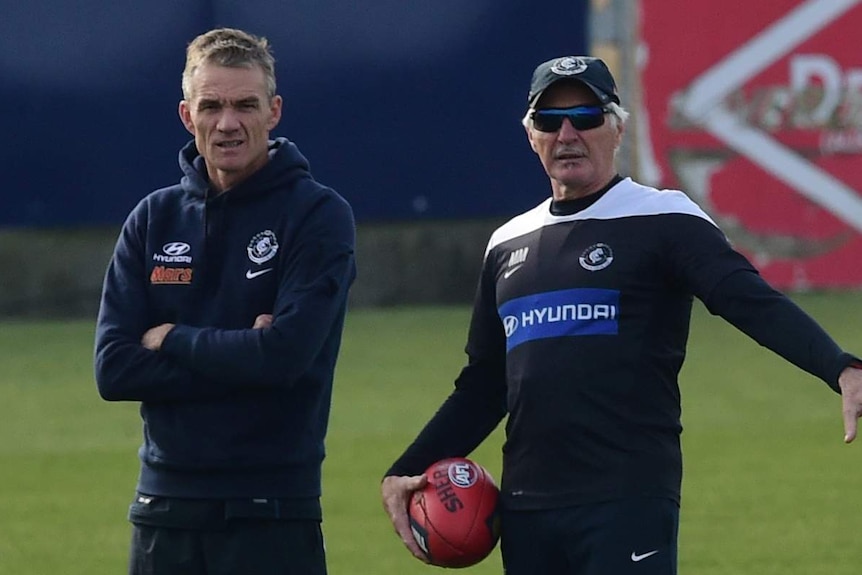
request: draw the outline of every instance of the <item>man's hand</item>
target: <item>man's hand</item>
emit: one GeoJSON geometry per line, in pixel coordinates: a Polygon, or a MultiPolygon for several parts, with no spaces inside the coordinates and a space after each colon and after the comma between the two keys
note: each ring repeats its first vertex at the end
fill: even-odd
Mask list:
{"type": "MultiPolygon", "coordinates": [[[[146,331],[142,337],[141,344],[147,349],[154,351],[159,351],[166,336],[176,324],[170,323],[166,323],[153,327],[146,331]]],[[[273,319],[272,314],[261,314],[257,316],[253,325],[253,329],[261,329],[271,327],[273,319]]]]}
{"type": "Polygon", "coordinates": [[[173,328],[175,324],[171,323],[165,323],[147,330],[142,337],[141,344],[147,349],[154,351],[159,351],[166,336],[173,328]]]}
{"type": "Polygon", "coordinates": [[[256,317],[253,325],[253,329],[261,329],[268,328],[272,326],[273,317],[272,314],[261,314],[256,317]]]}
{"type": "Polygon", "coordinates": [[[838,381],[842,396],[842,409],[845,432],[844,442],[848,443],[852,442],[855,438],[857,434],[858,418],[862,417],[862,369],[851,367],[847,367],[840,374],[838,381]]]}
{"type": "Polygon", "coordinates": [[[403,543],[414,556],[427,564],[429,560],[416,542],[410,528],[407,512],[409,502],[413,492],[423,488],[428,483],[425,475],[417,476],[389,476],[384,479],[381,485],[381,490],[383,506],[403,543]]]}

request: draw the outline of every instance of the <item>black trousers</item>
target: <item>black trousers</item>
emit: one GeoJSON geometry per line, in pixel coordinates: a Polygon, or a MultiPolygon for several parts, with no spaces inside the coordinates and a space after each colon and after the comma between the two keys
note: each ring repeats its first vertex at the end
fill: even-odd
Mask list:
{"type": "Polygon", "coordinates": [[[264,499],[219,501],[215,500],[184,500],[155,497],[138,494],[130,509],[129,517],[133,525],[128,575],[327,575],[325,552],[317,499],[293,501],[264,499]]]}
{"type": "Polygon", "coordinates": [[[129,575],[327,575],[322,533],[319,522],[304,520],[233,520],[226,530],[196,530],[134,525],[129,566],[129,575]]]}
{"type": "Polygon", "coordinates": [[[679,507],[675,501],[655,498],[640,498],[598,503],[551,510],[531,511],[504,510],[501,519],[501,552],[506,575],[677,575],[677,545],[679,518],[679,507]]]}

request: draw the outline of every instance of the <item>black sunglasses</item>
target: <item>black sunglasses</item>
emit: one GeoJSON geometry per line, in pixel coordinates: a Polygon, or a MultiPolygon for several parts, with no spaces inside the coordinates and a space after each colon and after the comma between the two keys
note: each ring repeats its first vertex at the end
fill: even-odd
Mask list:
{"type": "Polygon", "coordinates": [[[530,115],[534,127],[541,132],[553,133],[561,129],[564,118],[568,118],[575,129],[581,131],[593,129],[603,125],[605,114],[610,113],[610,109],[604,106],[576,106],[568,108],[551,108],[535,110],[530,115]]]}

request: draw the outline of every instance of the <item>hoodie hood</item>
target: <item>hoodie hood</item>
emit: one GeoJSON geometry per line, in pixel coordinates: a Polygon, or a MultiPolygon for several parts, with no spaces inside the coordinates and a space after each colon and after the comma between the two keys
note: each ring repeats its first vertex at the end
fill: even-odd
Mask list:
{"type": "MultiPolygon", "coordinates": [[[[279,188],[299,178],[310,176],[309,164],[296,145],[285,138],[280,137],[269,142],[269,160],[262,168],[234,187],[224,191],[236,199],[243,197],[252,197],[270,192],[275,188],[279,188]]],[[[179,165],[184,174],[180,183],[187,193],[203,199],[207,198],[210,184],[204,159],[197,150],[194,140],[190,140],[179,152],[179,165]]]]}

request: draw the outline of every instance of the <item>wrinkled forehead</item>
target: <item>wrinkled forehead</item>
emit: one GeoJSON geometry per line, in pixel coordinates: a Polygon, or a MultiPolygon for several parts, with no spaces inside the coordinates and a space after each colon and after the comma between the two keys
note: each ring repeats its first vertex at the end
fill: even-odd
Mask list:
{"type": "Polygon", "coordinates": [[[575,106],[580,105],[600,105],[600,101],[593,91],[584,83],[575,79],[563,79],[555,82],[544,91],[536,103],[535,108],[539,109],[544,108],[558,108],[575,106]]]}
{"type": "Polygon", "coordinates": [[[225,66],[215,63],[205,62],[196,68],[191,76],[190,81],[193,97],[197,99],[203,98],[208,99],[232,101],[255,97],[262,100],[266,100],[267,86],[265,74],[261,67],[252,64],[233,66],[225,66]]]}

